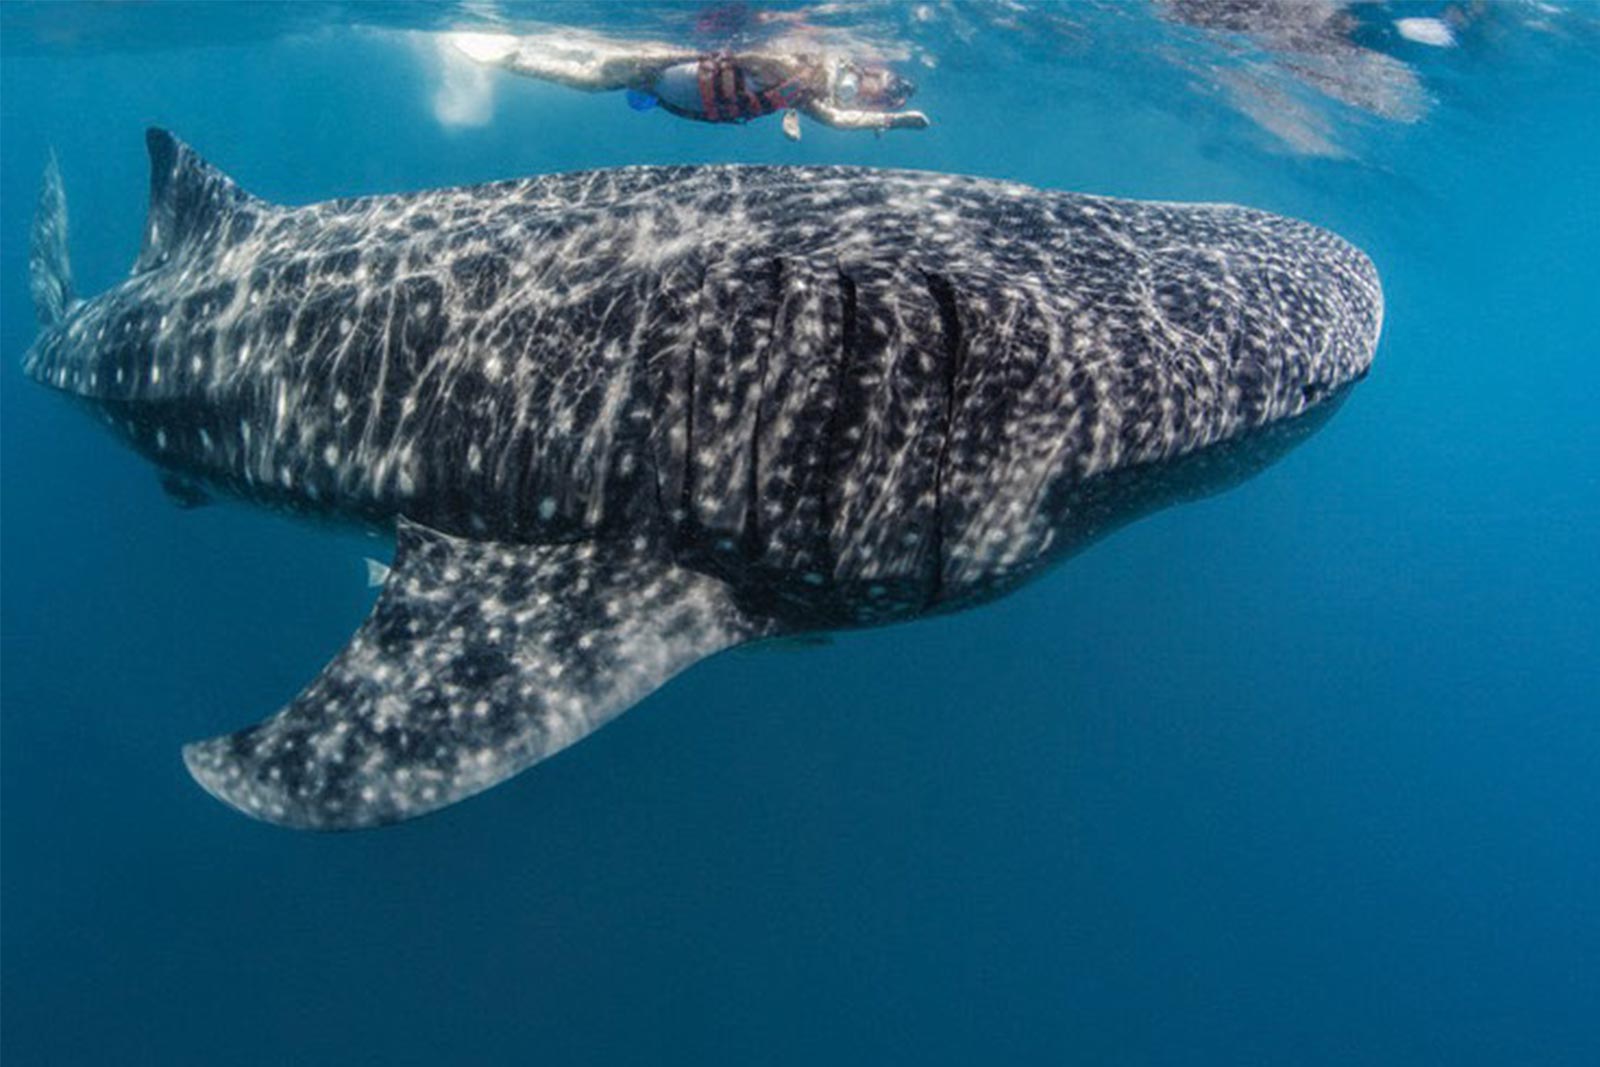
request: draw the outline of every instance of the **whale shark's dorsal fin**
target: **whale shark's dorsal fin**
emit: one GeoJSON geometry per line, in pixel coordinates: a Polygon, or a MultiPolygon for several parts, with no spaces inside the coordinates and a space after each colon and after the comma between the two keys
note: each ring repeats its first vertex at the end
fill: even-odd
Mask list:
{"type": "Polygon", "coordinates": [[[152,127],[145,133],[151,162],[150,202],[141,252],[134,269],[135,273],[150,270],[198,251],[241,240],[253,230],[261,212],[271,207],[242,189],[228,176],[198,155],[194,150],[167,131],[152,127]]]}
{"type": "Polygon", "coordinates": [[[280,713],[254,727],[185,747],[184,758],[193,776],[214,795],[249,815],[281,825],[328,830],[375,826],[421,815],[486,789],[586,735],[701,658],[769,632],[771,626],[738,610],[724,582],[674,565],[646,539],[525,545],[458,539],[401,519],[394,566],[368,619],[347,647],[280,713]]]}

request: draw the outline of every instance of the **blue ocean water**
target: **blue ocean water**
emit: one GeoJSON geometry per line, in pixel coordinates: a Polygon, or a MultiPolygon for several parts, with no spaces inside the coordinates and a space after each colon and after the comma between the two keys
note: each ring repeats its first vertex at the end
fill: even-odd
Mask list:
{"type": "Polygon", "coordinates": [[[1348,52],[1297,53],[1284,32],[1205,27],[1153,5],[936,4],[759,9],[581,5],[7,5],[0,9],[0,726],[0,1051],[8,1064],[585,1063],[1595,1064],[1600,1056],[1600,349],[1593,303],[1600,288],[1600,30],[1585,4],[1358,4],[1348,52]],[[606,730],[506,785],[432,817],[376,832],[319,836],[256,824],[213,802],[187,778],[178,747],[269,715],[341,647],[371,605],[361,560],[386,546],[236,505],[179,511],[148,466],[18,370],[32,335],[26,238],[40,171],[52,145],[66,177],[79,291],[94,293],[125,273],[138,248],[148,178],[141,134],[152,123],[172,129],[258,194],[289,204],[632,162],[837,162],[947,170],[1120,196],[1242,202],[1321,223],[1367,249],[1383,273],[1389,312],[1374,371],[1325,431],[1262,475],[1228,493],[1139,521],[1002,603],[930,622],[842,635],[828,648],[727,654],[694,668],[606,730]],[[770,120],[737,129],[689,123],[623,101],[462,67],[439,49],[438,30],[498,25],[546,33],[553,24],[716,45],[730,34],[825,33],[895,57],[934,126],[879,138],[809,125],[796,145],[770,120]],[[1407,17],[1451,28],[1446,48],[1398,32],[1407,17]]]}

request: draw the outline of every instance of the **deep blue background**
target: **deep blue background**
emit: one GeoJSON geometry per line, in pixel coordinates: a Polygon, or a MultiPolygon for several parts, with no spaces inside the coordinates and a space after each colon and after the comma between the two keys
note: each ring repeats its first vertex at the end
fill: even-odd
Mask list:
{"type": "Polygon", "coordinates": [[[622,101],[502,78],[492,125],[452,130],[434,121],[425,53],[390,35],[329,29],[226,47],[11,50],[0,65],[0,444],[3,448],[3,856],[3,1047],[7,1063],[910,1062],[1578,1064],[1600,1062],[1600,340],[1599,330],[1600,62],[1542,43],[1436,57],[1434,116],[1413,128],[1368,129],[1360,158],[1305,161],[1183,86],[1079,76],[1071,55],[997,71],[953,65],[923,75],[933,130],[878,139],[809,127],[797,146],[772,123],[723,130],[630,112],[622,101]],[[93,293],[124,273],[136,252],[147,179],[141,129],[168,125],[258,194],[292,203],[634,161],[841,161],[963,171],[1115,195],[1239,201],[1327,224],[1369,250],[1384,274],[1390,315],[1374,372],[1323,434],[1241,489],[1137,523],[1006,602],[950,619],[844,636],[820,651],[731,653],[696,668],[605,731],[503,788],[430,818],[379,832],[321,837],[254,824],[206,798],[183,772],[178,746],[269,715],[342,645],[369,606],[360,557],[385,547],[230,505],[182,513],[164,498],[150,469],[17,369],[31,335],[25,235],[46,146],[55,145],[67,179],[79,289],[93,293]]]}

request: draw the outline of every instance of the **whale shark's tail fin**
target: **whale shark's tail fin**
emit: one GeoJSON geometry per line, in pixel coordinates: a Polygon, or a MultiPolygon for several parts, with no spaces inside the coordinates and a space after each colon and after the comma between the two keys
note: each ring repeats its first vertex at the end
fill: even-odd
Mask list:
{"type": "Polygon", "coordinates": [[[519,545],[480,542],[449,536],[401,519],[395,559],[372,613],[350,644],[282,711],[258,725],[185,747],[184,758],[191,773],[211,794],[245,813],[279,825],[326,830],[354,829],[401,821],[445,806],[497,783],[589,734],[699,659],[773,631],[770,623],[744,615],[723,582],[674,565],[646,541],[519,545]]]}
{"type": "Polygon", "coordinates": [[[238,184],[169,132],[152,126],[145,135],[151,162],[150,200],[141,253],[134,266],[135,273],[153,269],[196,253],[234,244],[248,237],[270,205],[243,190],[238,184]]]}
{"type": "Polygon", "coordinates": [[[64,186],[55,153],[51,151],[47,160],[30,236],[30,288],[38,323],[43,329],[59,322],[76,301],[71,272],[68,245],[68,217],[64,186]]]}

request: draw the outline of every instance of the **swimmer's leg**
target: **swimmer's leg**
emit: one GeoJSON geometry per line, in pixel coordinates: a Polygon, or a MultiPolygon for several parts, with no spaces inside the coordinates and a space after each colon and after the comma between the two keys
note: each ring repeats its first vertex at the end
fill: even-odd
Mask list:
{"type": "Polygon", "coordinates": [[[471,58],[482,63],[499,66],[519,74],[586,91],[607,91],[637,86],[650,80],[661,70],[678,63],[696,61],[699,53],[648,42],[635,43],[605,42],[538,36],[518,38],[507,35],[453,34],[451,44],[471,58]]]}
{"type": "Polygon", "coordinates": [[[699,53],[657,44],[636,45],[629,50],[598,55],[591,62],[592,74],[596,81],[606,88],[637,87],[654,81],[667,68],[681,64],[699,62],[699,53]]]}

